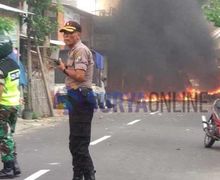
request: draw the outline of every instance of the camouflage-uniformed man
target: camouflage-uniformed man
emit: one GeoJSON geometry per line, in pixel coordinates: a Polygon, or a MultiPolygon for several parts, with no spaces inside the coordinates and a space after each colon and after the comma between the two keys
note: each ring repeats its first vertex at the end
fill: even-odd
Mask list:
{"type": "Polygon", "coordinates": [[[19,87],[19,77],[20,71],[18,66],[16,62],[11,59],[7,57],[12,51],[12,44],[9,38],[4,36],[0,36],[0,148],[2,159],[4,166],[0,173],[0,179],[11,178],[15,176],[21,174],[20,169],[17,163],[16,156],[15,147],[15,143],[13,139],[13,134],[15,130],[15,127],[17,119],[17,112],[19,105],[20,96],[19,87]]]}
{"type": "Polygon", "coordinates": [[[92,83],[93,72],[93,68],[94,64],[91,51],[80,41],[81,26],[77,23],[73,21],[70,21],[65,24],[65,26],[59,31],[64,33],[64,41],[66,45],[70,48],[69,57],[66,65],[62,62],[60,62],[59,69],[63,71],[66,75],[66,84],[68,92],[69,101],[71,105],[69,109],[70,139],[69,145],[70,151],[72,155],[72,162],[73,166],[74,174],[73,180],[82,180],[84,176],[84,180],[95,180],[95,173],[93,163],[91,157],[89,153],[89,147],[91,135],[91,124],[94,110],[95,100],[91,87],[92,83]]]}

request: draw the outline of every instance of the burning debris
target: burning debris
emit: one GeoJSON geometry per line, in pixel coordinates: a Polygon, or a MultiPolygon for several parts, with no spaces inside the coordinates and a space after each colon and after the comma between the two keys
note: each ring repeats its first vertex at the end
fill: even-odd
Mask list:
{"type": "Polygon", "coordinates": [[[159,101],[160,102],[175,101],[179,102],[186,101],[200,101],[202,98],[208,102],[213,102],[215,99],[220,98],[220,88],[216,89],[217,90],[206,91],[202,91],[195,89],[191,88],[187,88],[186,91],[176,92],[172,91],[166,92],[146,92],[126,93],[122,95],[122,99],[125,101],[131,101],[140,103],[145,102],[155,102],[159,101]]]}
{"type": "Polygon", "coordinates": [[[119,112],[117,111],[123,112],[127,111],[128,112],[138,112],[142,110],[142,111],[147,112],[178,112],[176,113],[185,112],[207,112],[208,110],[206,105],[208,105],[209,101],[209,94],[206,92],[194,92],[194,94],[187,92],[175,93],[177,92],[169,92],[165,93],[163,92],[157,93],[159,92],[151,92],[149,93],[129,93],[125,94],[121,93],[108,94],[108,95],[112,100],[114,105],[113,110],[115,112],[119,112]]]}

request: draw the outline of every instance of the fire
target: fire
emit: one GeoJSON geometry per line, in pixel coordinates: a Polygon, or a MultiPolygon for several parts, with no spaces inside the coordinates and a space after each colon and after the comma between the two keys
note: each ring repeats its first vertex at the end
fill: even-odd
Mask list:
{"type": "Polygon", "coordinates": [[[160,100],[160,98],[156,96],[153,97],[147,100],[149,101],[150,99],[151,102],[155,102],[160,100]]]}
{"type": "Polygon", "coordinates": [[[193,95],[199,94],[201,91],[193,88],[188,88],[187,87],[186,92],[188,92],[193,95]]]}
{"type": "Polygon", "coordinates": [[[143,100],[142,98],[141,101],[150,102],[151,101],[152,102],[156,102],[160,100],[160,97],[155,94],[151,95],[150,95],[147,93],[145,93],[144,96],[143,100]]]}
{"type": "Polygon", "coordinates": [[[216,89],[208,92],[209,96],[210,95],[220,94],[220,87],[216,89]]]}
{"type": "Polygon", "coordinates": [[[197,99],[195,98],[202,92],[200,90],[193,88],[187,88],[186,91],[187,94],[184,98],[185,101],[197,99]]]}
{"type": "MultiPolygon", "coordinates": [[[[159,102],[170,101],[197,101],[199,98],[202,91],[198,89],[189,87],[185,91],[177,92],[146,92],[140,96],[140,94],[136,94],[138,95],[134,98],[132,98],[132,93],[124,94],[123,96],[123,100],[127,101],[130,100],[135,100],[138,102],[156,102],[161,101],[159,102]]],[[[220,87],[216,89],[208,91],[207,94],[208,96],[219,95],[220,95],[220,87]]]]}
{"type": "Polygon", "coordinates": [[[150,102],[163,101],[186,101],[193,100],[197,99],[197,98],[201,91],[196,89],[191,88],[187,88],[186,91],[182,92],[176,92],[178,93],[173,92],[161,93],[157,93],[153,94],[149,93],[145,93],[144,98],[139,101],[143,102],[143,101],[147,102],[152,101],[150,102]]]}

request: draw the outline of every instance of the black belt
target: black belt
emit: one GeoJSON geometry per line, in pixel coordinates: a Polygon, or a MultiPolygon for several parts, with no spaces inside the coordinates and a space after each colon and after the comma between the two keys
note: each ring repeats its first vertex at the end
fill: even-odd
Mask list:
{"type": "Polygon", "coordinates": [[[75,90],[82,91],[92,91],[92,88],[82,87],[80,87],[75,90]]]}
{"type": "Polygon", "coordinates": [[[71,91],[75,92],[79,92],[85,96],[89,94],[88,93],[92,91],[92,88],[80,87],[76,89],[71,89],[71,91]]]}
{"type": "Polygon", "coordinates": [[[76,88],[71,88],[68,90],[77,91],[82,91],[87,90],[88,91],[92,91],[92,88],[82,87],[77,87],[79,88],[74,89],[76,88]]]}

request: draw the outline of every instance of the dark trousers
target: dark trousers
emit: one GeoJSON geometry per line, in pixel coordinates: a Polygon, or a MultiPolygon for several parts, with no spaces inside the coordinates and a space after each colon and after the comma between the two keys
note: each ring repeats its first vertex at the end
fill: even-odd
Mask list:
{"type": "Polygon", "coordinates": [[[91,136],[91,124],[93,116],[95,99],[93,93],[90,89],[79,89],[75,90],[68,90],[68,96],[70,104],[68,105],[69,109],[69,123],[70,127],[69,146],[70,151],[72,155],[72,163],[74,171],[75,172],[84,172],[93,171],[94,167],[92,159],[89,152],[89,147],[91,136]]]}

